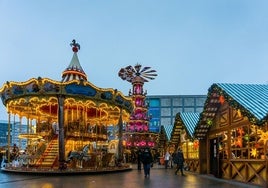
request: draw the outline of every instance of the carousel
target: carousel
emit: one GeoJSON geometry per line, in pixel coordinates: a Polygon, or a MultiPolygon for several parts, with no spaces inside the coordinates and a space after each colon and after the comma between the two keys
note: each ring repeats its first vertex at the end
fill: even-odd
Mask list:
{"type": "Polygon", "coordinates": [[[24,82],[17,82],[9,81],[4,84],[0,90],[1,99],[6,108],[8,115],[8,147],[5,158],[2,163],[1,169],[8,172],[63,173],[113,171],[131,169],[131,166],[123,162],[122,158],[123,154],[122,147],[123,142],[122,135],[122,126],[129,121],[131,113],[133,109],[132,98],[124,96],[121,92],[116,89],[103,89],[95,86],[87,80],[87,76],[81,66],[77,54],[81,47],[74,39],[71,44],[73,56],[69,65],[62,73],[62,81],[57,81],[47,78],[33,78],[24,82]],[[18,135],[19,139],[27,139],[27,147],[22,149],[10,141],[10,128],[12,117],[22,120],[26,120],[27,128],[18,135]],[[117,140],[109,140],[107,130],[109,126],[118,127],[117,140]]]}

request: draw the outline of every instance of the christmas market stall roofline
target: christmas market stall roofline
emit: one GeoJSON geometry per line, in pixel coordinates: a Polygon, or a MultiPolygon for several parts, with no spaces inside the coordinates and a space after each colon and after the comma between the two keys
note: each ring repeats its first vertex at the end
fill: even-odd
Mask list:
{"type": "Polygon", "coordinates": [[[258,125],[263,125],[267,121],[268,111],[268,84],[236,84],[222,83],[218,83],[214,84],[209,88],[206,101],[204,107],[194,132],[194,137],[202,139],[206,136],[206,133],[212,124],[212,121],[216,114],[221,104],[225,101],[229,103],[229,105],[238,110],[238,112],[247,117],[251,123],[258,125]]]}

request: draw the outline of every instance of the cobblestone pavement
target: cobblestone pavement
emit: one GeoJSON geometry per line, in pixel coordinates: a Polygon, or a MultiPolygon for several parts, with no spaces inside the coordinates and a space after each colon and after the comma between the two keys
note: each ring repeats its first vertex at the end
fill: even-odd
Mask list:
{"type": "Polygon", "coordinates": [[[161,166],[155,165],[151,170],[151,174],[149,178],[145,178],[142,170],[140,171],[136,169],[136,166],[133,166],[133,170],[117,173],[96,174],[84,175],[68,175],[62,176],[58,175],[42,176],[27,175],[7,173],[0,173],[0,188],[46,188],[82,188],[86,187],[91,188],[116,188],[120,187],[125,188],[173,188],[177,187],[184,188],[242,188],[257,188],[257,186],[230,181],[222,180],[206,175],[200,175],[188,172],[185,172],[186,176],[176,175],[174,173],[174,169],[165,169],[161,166]]]}

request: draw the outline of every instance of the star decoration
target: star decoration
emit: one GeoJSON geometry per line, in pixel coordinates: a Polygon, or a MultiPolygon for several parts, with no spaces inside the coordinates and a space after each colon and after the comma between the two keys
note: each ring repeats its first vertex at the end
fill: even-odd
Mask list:
{"type": "Polygon", "coordinates": [[[194,149],[198,149],[199,147],[199,141],[194,141],[193,145],[194,149]]]}
{"type": "Polygon", "coordinates": [[[257,155],[257,149],[256,148],[252,148],[250,152],[250,155],[254,157],[258,156],[257,155]]]}
{"type": "Polygon", "coordinates": [[[243,129],[242,128],[238,128],[237,130],[239,135],[241,136],[245,133],[243,129]]]}
{"type": "Polygon", "coordinates": [[[212,120],[210,119],[207,120],[207,125],[210,126],[212,125],[212,120]]]}
{"type": "Polygon", "coordinates": [[[242,146],[242,137],[237,137],[237,139],[235,141],[234,145],[235,145],[241,148],[242,146]]]}
{"type": "Polygon", "coordinates": [[[259,142],[263,141],[265,145],[268,139],[268,131],[265,132],[262,132],[261,137],[258,141],[259,142]]]}
{"type": "Polygon", "coordinates": [[[224,96],[221,95],[219,98],[219,101],[222,105],[225,101],[225,100],[224,96]]]}

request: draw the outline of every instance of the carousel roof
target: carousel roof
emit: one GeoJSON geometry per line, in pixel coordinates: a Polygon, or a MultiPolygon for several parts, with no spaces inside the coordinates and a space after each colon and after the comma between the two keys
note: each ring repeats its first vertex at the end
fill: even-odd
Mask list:
{"type": "Polygon", "coordinates": [[[72,59],[68,67],[63,71],[62,76],[62,82],[65,82],[73,80],[83,80],[87,81],[87,77],[81,65],[80,64],[77,54],[77,53],[80,49],[80,46],[74,39],[71,44],[70,44],[74,53],[72,59]]]}
{"type": "Polygon", "coordinates": [[[207,132],[208,131],[217,112],[221,105],[226,101],[229,105],[235,109],[240,110],[241,114],[248,118],[250,122],[257,125],[261,125],[267,121],[268,111],[268,84],[234,84],[222,83],[214,84],[209,88],[207,98],[197,126],[194,133],[195,137],[201,139],[205,137],[207,132]]]}
{"type": "Polygon", "coordinates": [[[69,66],[66,68],[62,74],[62,82],[66,82],[72,80],[87,80],[87,77],[80,64],[79,61],[77,54],[78,53],[74,53],[71,61],[69,66]]]}
{"type": "Polygon", "coordinates": [[[103,118],[103,122],[107,121],[112,122],[110,121],[118,122],[119,117],[122,109],[123,120],[127,120],[133,108],[132,99],[123,95],[121,92],[116,89],[103,89],[98,87],[87,81],[86,75],[81,66],[78,59],[77,53],[81,46],[73,40],[71,44],[74,53],[70,64],[63,73],[62,77],[62,81],[57,81],[46,78],[33,78],[24,82],[12,82],[14,81],[6,82],[0,89],[0,95],[3,103],[7,108],[10,113],[18,115],[22,117],[40,118],[39,119],[50,117],[57,119],[58,101],[58,96],[63,96],[65,99],[65,107],[70,110],[74,109],[78,111],[84,109],[87,113],[87,117],[93,119],[97,116],[103,118]]]}

